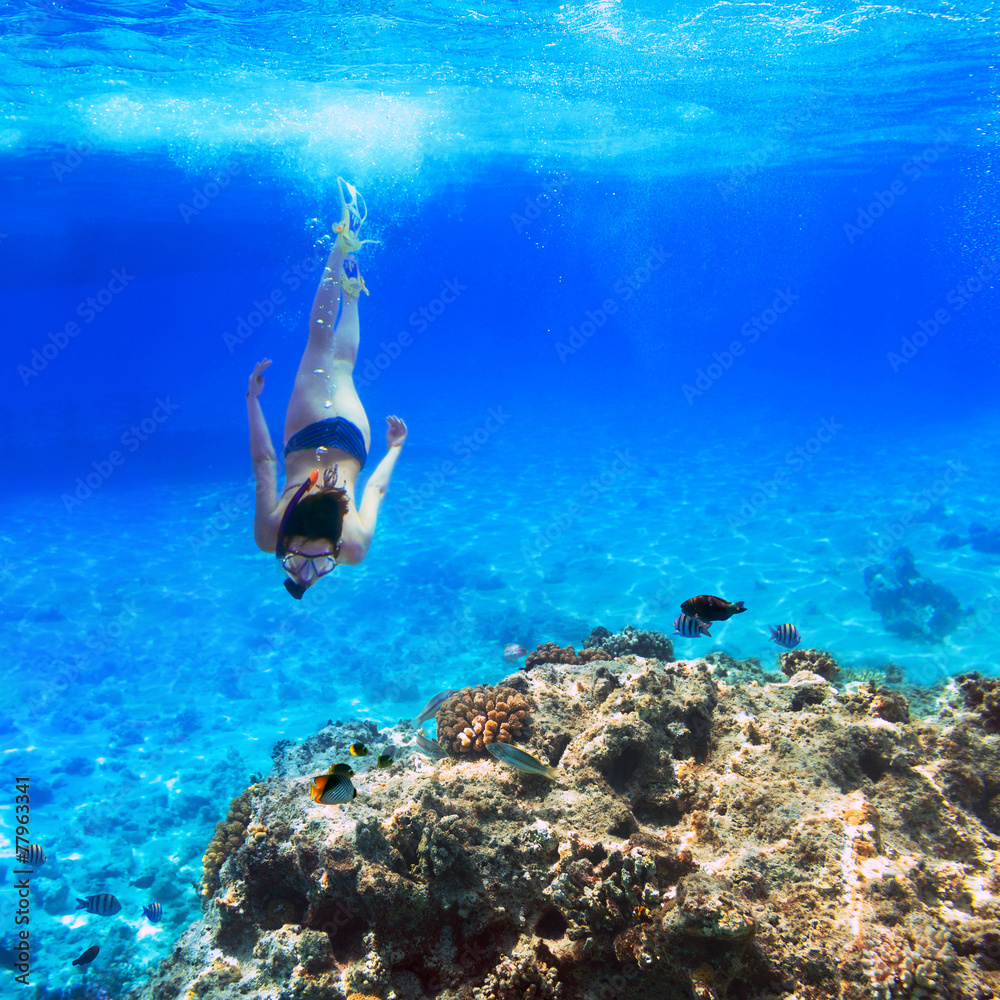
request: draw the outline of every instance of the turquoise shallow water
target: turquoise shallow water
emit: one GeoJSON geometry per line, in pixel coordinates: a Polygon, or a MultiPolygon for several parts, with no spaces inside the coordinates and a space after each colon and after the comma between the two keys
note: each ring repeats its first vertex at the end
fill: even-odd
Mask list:
{"type": "MultiPolygon", "coordinates": [[[[201,853],[224,804],[270,765],[270,747],[279,739],[302,740],[330,718],[369,718],[382,725],[415,715],[436,689],[498,680],[509,668],[501,656],[505,642],[579,644],[597,623],[618,631],[625,623],[668,631],[681,599],[703,590],[747,601],[749,613],[713,627],[713,640],[675,640],[678,657],[720,650],[777,665],[766,624],[796,621],[806,643],[830,650],[843,665],[876,668],[895,661],[912,679],[931,683],[962,669],[992,671],[999,627],[985,597],[994,593],[998,557],[936,547],[939,536],[987,514],[995,466],[963,445],[959,427],[940,437],[931,453],[927,436],[880,452],[850,439],[846,425],[814,459],[811,475],[794,477],[737,529],[726,524],[785,463],[785,454],[766,447],[735,462],[718,453],[666,462],[626,436],[594,434],[585,455],[560,447],[559,429],[547,437],[554,447],[544,483],[524,459],[511,419],[447,483],[420,506],[406,498],[455,447],[446,427],[408,454],[371,558],[355,573],[342,572],[291,609],[271,562],[253,548],[244,482],[100,490],[65,519],[58,542],[46,537],[39,512],[8,503],[3,533],[28,545],[37,557],[3,582],[3,663],[21,706],[4,736],[4,773],[28,771],[45,790],[31,833],[57,857],[39,880],[35,917],[40,948],[59,964],[102,929],[96,917],[65,916],[65,902],[81,885],[114,887],[153,871],[167,916],[156,929],[131,915],[138,946],[128,952],[136,968],[162,954],[173,933],[196,916],[201,853]],[[920,570],[981,612],[939,646],[921,646],[888,635],[866,598],[856,564],[941,479],[949,464],[967,471],[900,541],[912,548],[920,570]],[[587,501],[602,469],[615,476],[612,503],[587,501]],[[873,462],[896,487],[891,497],[864,472],[873,462]],[[75,555],[55,582],[48,570],[68,547],[75,555]],[[484,514],[483,499],[502,480],[506,494],[484,514]],[[23,651],[36,650],[38,668],[24,670],[23,651]],[[418,513],[421,531],[407,530],[418,513]]],[[[124,905],[140,892],[117,892],[124,905]]]]}

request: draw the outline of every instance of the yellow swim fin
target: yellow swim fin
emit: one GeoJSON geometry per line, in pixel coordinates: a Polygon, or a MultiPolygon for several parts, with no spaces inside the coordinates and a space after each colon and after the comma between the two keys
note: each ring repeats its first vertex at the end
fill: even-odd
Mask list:
{"type": "Polygon", "coordinates": [[[374,240],[361,240],[358,235],[360,229],[367,216],[367,207],[363,197],[352,184],[338,176],[337,181],[342,211],[341,220],[332,228],[336,234],[336,243],[344,255],[355,252],[366,243],[379,242],[374,240]]]}

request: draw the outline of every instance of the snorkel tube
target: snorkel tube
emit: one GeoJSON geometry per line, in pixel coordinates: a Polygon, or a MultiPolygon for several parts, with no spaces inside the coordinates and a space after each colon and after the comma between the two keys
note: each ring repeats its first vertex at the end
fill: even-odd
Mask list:
{"type": "MultiPolygon", "coordinates": [[[[286,552],[286,528],[291,514],[302,498],[318,481],[319,469],[313,469],[306,481],[302,484],[289,502],[283,515],[280,524],[276,541],[276,556],[280,562],[286,552]]],[[[294,599],[300,600],[308,588],[298,581],[286,577],[283,582],[284,587],[294,599]]]]}

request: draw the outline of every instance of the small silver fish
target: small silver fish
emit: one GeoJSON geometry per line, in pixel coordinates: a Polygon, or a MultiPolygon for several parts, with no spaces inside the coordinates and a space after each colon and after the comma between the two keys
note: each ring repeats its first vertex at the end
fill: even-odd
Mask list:
{"type": "Polygon", "coordinates": [[[447,689],[433,696],[412,723],[415,727],[419,727],[431,717],[435,715],[442,704],[450,697],[456,693],[458,689],[447,689]]]}
{"type": "Polygon", "coordinates": [[[436,759],[445,759],[451,755],[436,741],[428,738],[420,732],[415,734],[415,738],[419,752],[436,759]]]}
{"type": "Polygon", "coordinates": [[[802,642],[801,636],[796,627],[790,623],[786,623],[778,626],[777,628],[769,626],[771,632],[770,641],[774,641],[778,645],[788,649],[793,649],[802,642]]]}
{"type": "Polygon", "coordinates": [[[509,744],[499,742],[486,745],[487,751],[495,758],[525,773],[540,775],[554,780],[558,774],[557,769],[547,765],[532,755],[509,744]]]}
{"type": "Polygon", "coordinates": [[[673,624],[676,631],[671,635],[678,635],[689,638],[704,636],[711,637],[707,624],[696,616],[682,615],[677,616],[673,624]]]}
{"type": "Polygon", "coordinates": [[[503,656],[509,663],[526,656],[529,651],[525,648],[515,643],[510,643],[505,646],[503,656]]]}

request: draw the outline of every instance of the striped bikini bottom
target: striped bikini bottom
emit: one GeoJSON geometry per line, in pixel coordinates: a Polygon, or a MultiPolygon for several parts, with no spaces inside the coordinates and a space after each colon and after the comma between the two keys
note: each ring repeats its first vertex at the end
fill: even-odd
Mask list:
{"type": "Polygon", "coordinates": [[[302,450],[314,450],[320,447],[335,448],[346,452],[356,459],[363,470],[367,457],[367,453],[362,432],[354,423],[343,417],[338,416],[313,423],[294,434],[285,445],[284,452],[285,457],[294,452],[302,450]]]}

